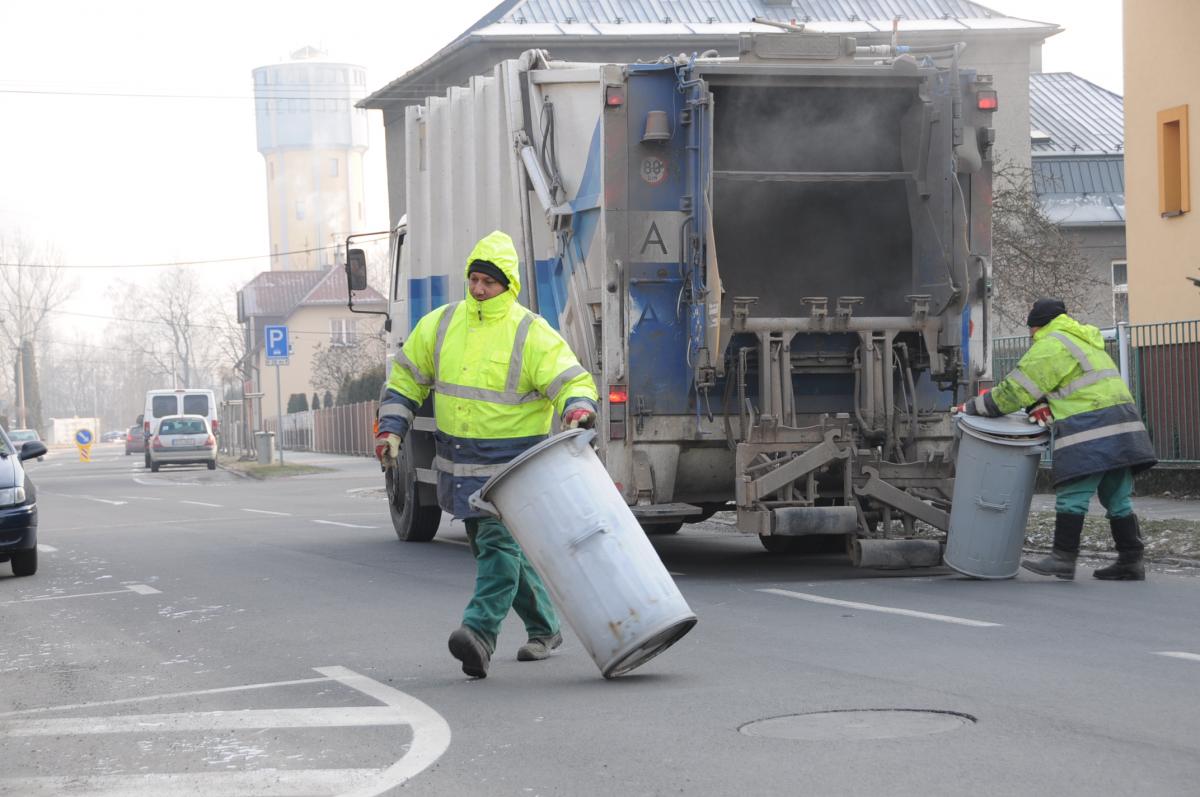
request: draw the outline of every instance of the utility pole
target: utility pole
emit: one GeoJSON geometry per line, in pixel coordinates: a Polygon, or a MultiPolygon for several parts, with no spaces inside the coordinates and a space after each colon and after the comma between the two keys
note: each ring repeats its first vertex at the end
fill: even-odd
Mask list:
{"type": "Polygon", "coordinates": [[[17,404],[18,428],[27,428],[26,421],[25,396],[24,383],[24,372],[23,365],[24,353],[23,338],[18,342],[16,370],[17,392],[17,404]]]}

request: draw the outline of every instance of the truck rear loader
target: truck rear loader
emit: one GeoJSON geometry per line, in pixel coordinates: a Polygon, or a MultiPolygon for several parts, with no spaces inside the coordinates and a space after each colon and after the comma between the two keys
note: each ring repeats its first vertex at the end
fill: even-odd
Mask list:
{"type": "MultiPolygon", "coordinates": [[[[997,99],[989,78],[958,67],[961,46],[858,46],[853,37],[785,32],[742,36],[739,57],[669,56],[648,64],[563,63],[538,50],[498,64],[491,73],[406,109],[405,176],[407,214],[392,234],[388,330],[392,354],[421,315],[464,294],[464,262],[474,242],[496,228],[512,235],[522,255],[522,301],[562,332],[601,390],[598,450],[614,483],[648,532],[671,532],[722,510],[736,510],[736,529],[759,537],[769,551],[795,550],[816,539],[847,543],[856,562],[874,567],[937,563],[937,542],[912,541],[917,522],[945,531],[953,485],[953,408],[985,375],[991,220],[992,113],[997,99]]],[[[427,406],[406,441],[402,461],[385,473],[395,531],[403,540],[429,540],[441,519],[434,493],[432,413],[427,406]]],[[[352,248],[346,266],[352,288],[365,285],[364,255],[352,248]]]]}

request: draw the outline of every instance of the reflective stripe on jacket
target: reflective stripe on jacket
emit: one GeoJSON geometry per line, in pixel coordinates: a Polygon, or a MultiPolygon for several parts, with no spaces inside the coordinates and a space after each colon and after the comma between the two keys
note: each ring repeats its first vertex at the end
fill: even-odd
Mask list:
{"type": "Polygon", "coordinates": [[[564,339],[543,319],[517,303],[520,286],[517,253],[509,236],[495,231],[478,243],[466,263],[485,259],[500,268],[510,281],[507,292],[481,303],[468,294],[464,300],[437,308],[419,321],[393,362],[385,396],[379,411],[380,430],[405,436],[415,413],[433,389],[437,427],[435,469],[439,471],[439,504],[457,517],[479,516],[467,504],[467,497],[512,459],[547,436],[555,413],[561,417],[570,406],[582,405],[597,412],[598,396],[591,375],[582,367],[564,339]]]}
{"type": "Polygon", "coordinates": [[[1045,400],[1054,416],[1054,435],[1052,480],[1055,485],[1088,475],[1120,467],[1132,467],[1137,473],[1156,464],[1153,447],[1134,402],[1116,366],[1106,352],[1099,330],[1063,313],[1038,330],[1031,347],[1012,372],[990,392],[975,399],[974,409],[980,414],[995,415],[1007,414],[1045,400]]]}

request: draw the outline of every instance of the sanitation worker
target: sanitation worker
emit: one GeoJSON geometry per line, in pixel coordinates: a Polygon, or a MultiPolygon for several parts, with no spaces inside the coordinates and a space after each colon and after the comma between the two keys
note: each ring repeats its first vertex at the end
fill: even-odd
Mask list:
{"type": "Polygon", "coordinates": [[[1042,298],[1035,302],[1026,320],[1034,342],[1013,371],[992,389],[955,408],[970,415],[999,416],[1029,407],[1030,421],[1052,426],[1054,436],[1052,478],[1056,493],[1056,520],[1052,550],[1046,557],[1022,560],[1022,567],[1037,574],[1073,580],[1083,524],[1091,497],[1096,492],[1107,513],[1118,556],[1117,563],[1093,571],[1096,578],[1107,580],[1144,580],[1143,545],[1131,500],[1134,474],[1157,463],[1152,445],[1132,398],[1111,358],[1107,355],[1099,330],[1070,318],[1061,299],[1042,298]]]}
{"type": "Polygon", "coordinates": [[[461,627],[450,635],[449,648],[468,676],[485,678],[503,620],[512,607],[524,623],[529,639],[517,652],[518,661],[544,660],[562,641],[559,622],[544,585],[504,524],[468,506],[468,497],[520,453],[548,437],[555,413],[566,427],[591,427],[596,420],[598,395],[593,381],[561,336],[544,319],[517,303],[520,287],[517,252],[510,236],[496,230],[478,242],[466,261],[467,295],[464,300],[439,307],[420,319],[396,357],[379,410],[376,455],[385,465],[396,460],[415,413],[433,388],[435,393],[436,453],[439,505],[457,518],[463,518],[477,567],[474,595],[465,609],[461,627]]]}

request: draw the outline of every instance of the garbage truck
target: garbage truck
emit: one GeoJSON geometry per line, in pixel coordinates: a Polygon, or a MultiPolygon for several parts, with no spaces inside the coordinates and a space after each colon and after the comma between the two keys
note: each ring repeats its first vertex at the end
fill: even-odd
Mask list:
{"type": "MultiPolygon", "coordinates": [[[[392,357],[420,316],[465,294],[465,260],[475,241],[497,228],[511,234],[522,256],[522,302],[558,329],[593,375],[602,395],[596,445],[610,476],[647,532],[669,533],[723,511],[771,552],[795,551],[817,540],[846,544],[859,565],[935,564],[938,554],[913,542],[946,530],[953,487],[953,408],[986,376],[994,90],[991,78],[958,66],[962,45],[858,45],[852,36],[788,32],[743,35],[738,56],[672,55],[651,63],[573,63],[533,50],[405,110],[405,215],[391,232],[388,348],[392,357]]],[[[401,461],[384,473],[395,531],[402,540],[428,541],[442,522],[435,496],[434,419],[427,405],[406,441],[401,461]]],[[[365,256],[350,237],[346,267],[350,292],[365,286],[365,256]]]]}

